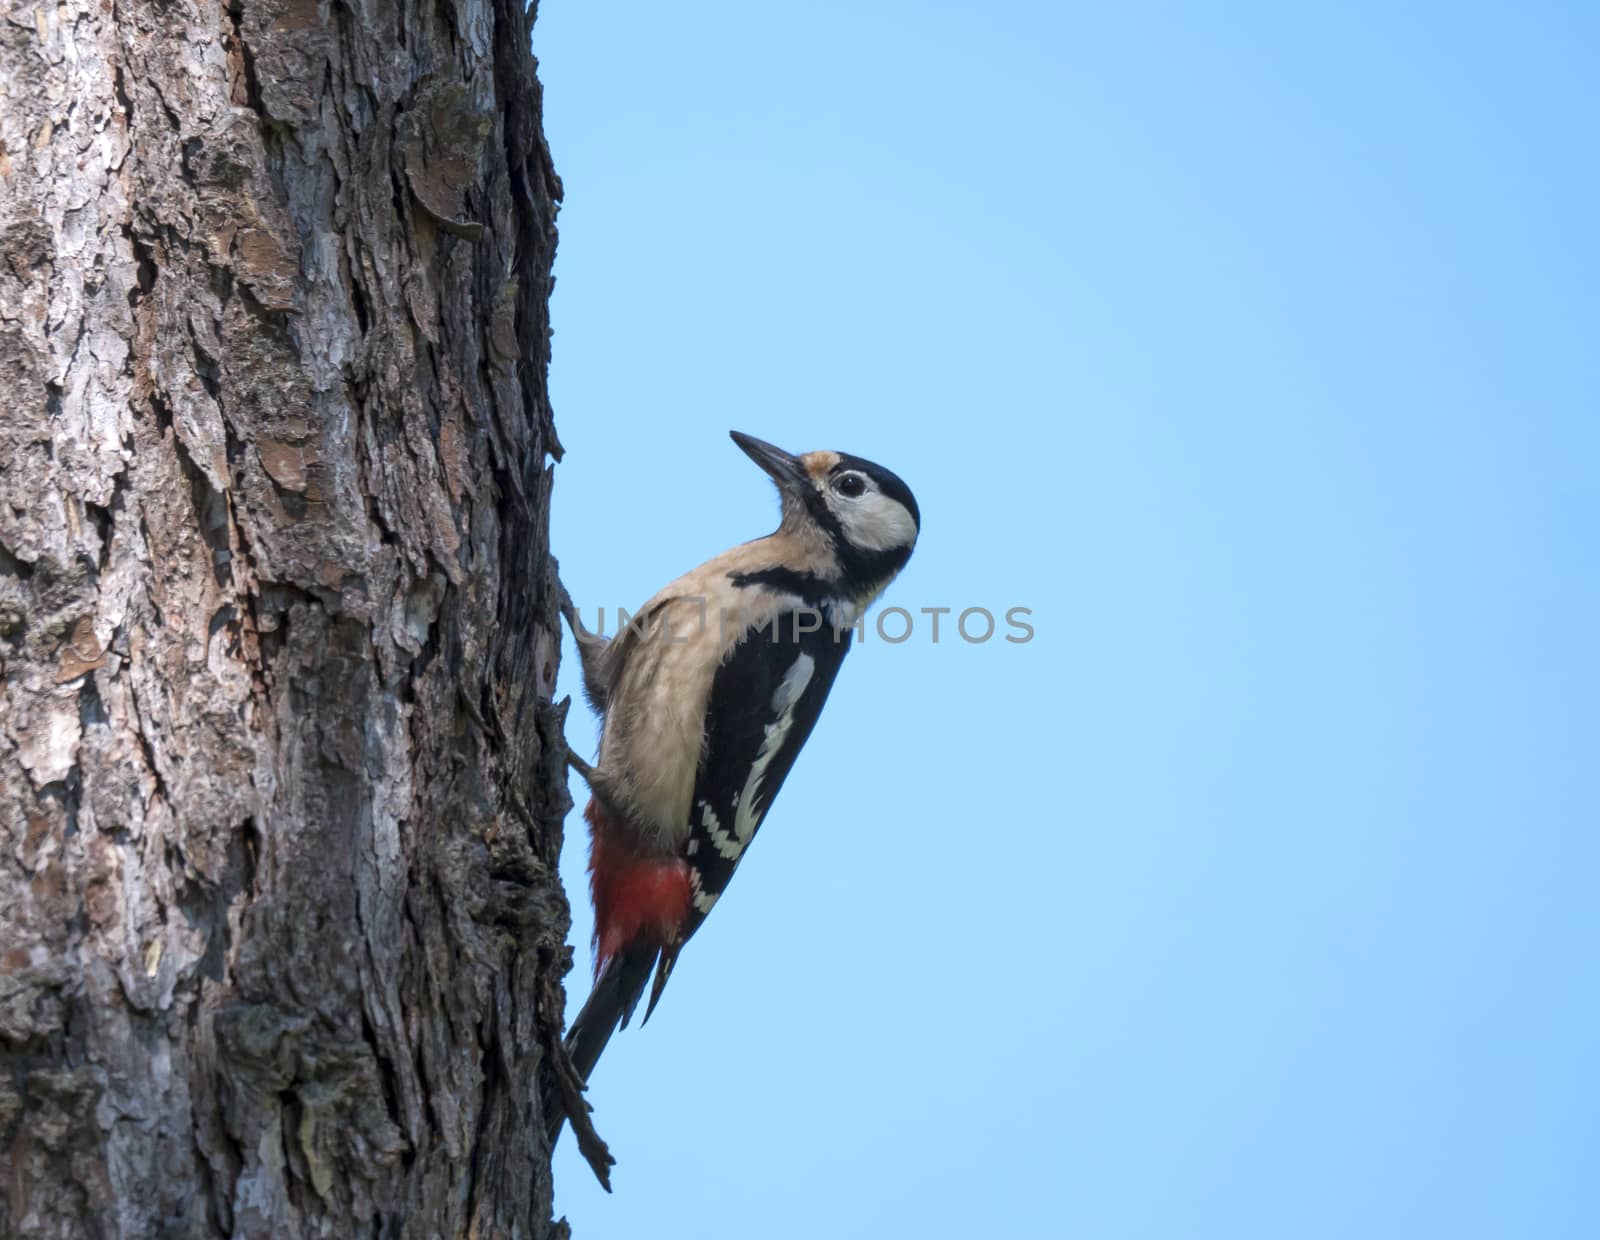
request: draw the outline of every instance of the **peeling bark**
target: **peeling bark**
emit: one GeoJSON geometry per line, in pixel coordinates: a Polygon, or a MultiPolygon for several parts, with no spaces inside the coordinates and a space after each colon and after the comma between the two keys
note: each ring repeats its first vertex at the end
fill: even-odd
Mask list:
{"type": "Polygon", "coordinates": [[[555,871],[567,801],[558,718],[549,703],[560,645],[546,541],[551,459],[560,457],[546,394],[547,307],[560,187],[542,137],[540,94],[521,0],[228,0],[14,2],[0,25],[0,791],[0,1229],[22,1236],[556,1235],[537,1080],[560,1031],[569,911],[555,871]]]}

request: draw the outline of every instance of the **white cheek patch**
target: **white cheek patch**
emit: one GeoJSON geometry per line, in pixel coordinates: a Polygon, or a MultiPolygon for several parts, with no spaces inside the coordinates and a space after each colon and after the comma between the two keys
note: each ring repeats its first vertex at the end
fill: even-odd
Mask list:
{"type": "Polygon", "coordinates": [[[850,543],[860,548],[873,551],[885,551],[913,545],[917,535],[917,526],[908,510],[899,502],[879,493],[873,493],[838,514],[850,543]]]}

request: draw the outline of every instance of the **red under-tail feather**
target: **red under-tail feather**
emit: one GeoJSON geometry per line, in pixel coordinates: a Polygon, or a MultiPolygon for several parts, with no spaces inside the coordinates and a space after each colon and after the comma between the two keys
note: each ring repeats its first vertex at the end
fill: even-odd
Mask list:
{"type": "Polygon", "coordinates": [[[597,799],[591,799],[584,814],[591,827],[590,880],[595,916],[595,972],[598,977],[607,962],[628,948],[645,947],[658,949],[676,941],[686,920],[692,893],[688,868],[680,858],[640,858],[635,851],[626,849],[606,808],[597,799]]]}
{"type": "MultiPolygon", "coordinates": [[[[625,847],[626,839],[604,805],[592,798],[584,814],[591,827],[590,882],[596,917],[594,937],[596,980],[588,999],[567,1033],[566,1049],[577,1072],[586,1082],[616,1027],[627,1024],[664,949],[674,958],[692,895],[687,866],[678,858],[639,858],[637,850],[625,847]]],[[[564,1110],[547,1102],[550,1140],[553,1144],[563,1122],[564,1110]]],[[[666,976],[663,971],[651,1007],[666,976]]]]}

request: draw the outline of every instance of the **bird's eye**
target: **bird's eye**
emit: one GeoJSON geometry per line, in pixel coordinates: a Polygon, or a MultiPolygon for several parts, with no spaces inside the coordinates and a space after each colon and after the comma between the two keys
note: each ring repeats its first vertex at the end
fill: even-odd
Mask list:
{"type": "Polygon", "coordinates": [[[866,490],[866,484],[863,478],[858,474],[851,473],[841,476],[834,484],[834,490],[843,497],[850,498],[860,497],[866,490]]]}

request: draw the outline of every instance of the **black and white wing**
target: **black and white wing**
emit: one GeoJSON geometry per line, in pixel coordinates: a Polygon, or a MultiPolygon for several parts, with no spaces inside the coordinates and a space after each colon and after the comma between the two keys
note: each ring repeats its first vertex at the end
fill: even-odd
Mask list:
{"type": "Polygon", "coordinates": [[[801,622],[816,624],[817,610],[780,613],[773,624],[750,630],[716,672],[708,699],[706,745],[696,776],[685,856],[691,880],[691,907],[681,939],[663,952],[648,1006],[653,1009],[682,945],[691,937],[727,886],[817,720],[851,642],[851,629],[836,632],[826,619],[816,631],[800,632],[801,622]]]}

